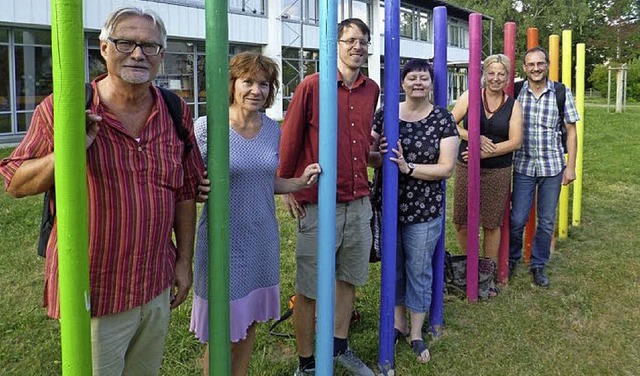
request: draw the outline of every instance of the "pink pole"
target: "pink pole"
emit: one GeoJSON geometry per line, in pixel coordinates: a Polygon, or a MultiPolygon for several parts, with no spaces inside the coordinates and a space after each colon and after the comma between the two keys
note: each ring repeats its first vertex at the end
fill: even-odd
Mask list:
{"type": "Polygon", "coordinates": [[[468,230],[467,245],[467,297],[470,302],[476,302],[478,298],[478,269],[479,247],[479,219],[480,197],[480,117],[481,89],[480,85],[481,77],[482,21],[482,14],[474,13],[469,16],[469,36],[470,40],[469,59],[469,73],[468,84],[469,88],[468,125],[468,211],[467,226],[468,230]]]}
{"type": "MultiPolygon", "coordinates": [[[[509,241],[510,215],[510,206],[511,198],[510,193],[507,202],[506,200],[503,222],[501,228],[501,239],[499,251],[498,266],[498,284],[506,284],[508,280],[509,241]]],[[[515,65],[516,25],[514,22],[507,22],[504,26],[504,54],[510,59],[511,69],[505,90],[508,95],[513,96],[514,92],[515,65]]]]}

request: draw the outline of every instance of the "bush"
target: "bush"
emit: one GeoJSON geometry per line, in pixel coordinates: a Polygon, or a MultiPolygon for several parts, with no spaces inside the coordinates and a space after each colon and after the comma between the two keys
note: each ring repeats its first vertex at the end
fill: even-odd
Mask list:
{"type": "MultiPolygon", "coordinates": [[[[627,99],[630,100],[640,101],[640,58],[635,58],[627,64],[628,71],[627,72],[627,99]]],[[[602,64],[594,66],[594,69],[588,79],[594,89],[602,93],[602,97],[606,97],[608,85],[608,67],[602,64]]],[[[615,96],[615,74],[612,72],[611,84],[612,96],[615,96]]],[[[620,66],[617,63],[616,66],[620,66]]]]}

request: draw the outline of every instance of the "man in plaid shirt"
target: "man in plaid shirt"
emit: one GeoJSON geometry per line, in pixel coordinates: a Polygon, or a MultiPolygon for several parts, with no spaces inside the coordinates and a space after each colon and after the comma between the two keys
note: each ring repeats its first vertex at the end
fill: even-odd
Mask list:
{"type": "Polygon", "coordinates": [[[510,275],[514,272],[516,265],[522,254],[523,232],[537,188],[537,226],[532,248],[530,263],[530,270],[535,284],[545,288],[550,285],[544,269],[549,258],[552,235],[554,228],[555,216],[561,185],[568,185],[576,178],[575,167],[577,144],[575,123],[579,118],[570,89],[566,91],[564,109],[564,119],[560,119],[554,82],[548,79],[549,60],[547,52],[543,48],[535,47],[525,52],[523,68],[527,77],[517,99],[522,105],[524,138],[521,149],[515,151],[514,162],[512,205],[510,220],[510,259],[509,263],[510,275]],[[562,120],[566,124],[568,157],[565,165],[561,135],[562,120]]]}

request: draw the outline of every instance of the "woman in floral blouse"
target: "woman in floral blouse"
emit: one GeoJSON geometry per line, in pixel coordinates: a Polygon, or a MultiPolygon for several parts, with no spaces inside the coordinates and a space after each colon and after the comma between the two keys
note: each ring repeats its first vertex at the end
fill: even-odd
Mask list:
{"type": "MultiPolygon", "coordinates": [[[[444,192],[441,185],[442,180],[450,177],[454,169],[458,145],[458,133],[453,115],[444,108],[433,105],[433,68],[426,60],[412,59],[406,63],[401,74],[401,83],[407,99],[399,105],[399,138],[397,148],[391,150],[395,154],[389,159],[398,164],[400,174],[398,188],[398,237],[396,257],[396,297],[394,327],[396,342],[405,336],[417,357],[417,362],[426,363],[430,360],[430,352],[422,337],[421,329],[431,304],[432,256],[442,229],[444,192]]],[[[376,113],[372,135],[376,141],[373,148],[377,147],[383,132],[384,108],[376,113]]]]}

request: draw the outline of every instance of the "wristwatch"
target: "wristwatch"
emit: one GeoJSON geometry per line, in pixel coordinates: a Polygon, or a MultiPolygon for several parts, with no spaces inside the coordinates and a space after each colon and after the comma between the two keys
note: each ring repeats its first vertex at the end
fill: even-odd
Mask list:
{"type": "Polygon", "coordinates": [[[415,165],[411,162],[406,165],[410,168],[409,169],[407,173],[408,176],[411,176],[413,174],[415,167],[415,165]]]}

